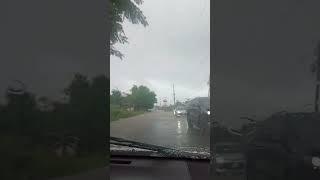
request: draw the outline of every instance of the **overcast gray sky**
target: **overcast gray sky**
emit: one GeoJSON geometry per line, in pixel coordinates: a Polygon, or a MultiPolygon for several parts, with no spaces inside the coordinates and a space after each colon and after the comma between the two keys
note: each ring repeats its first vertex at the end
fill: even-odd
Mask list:
{"type": "Polygon", "coordinates": [[[116,46],[125,54],[125,58],[121,60],[116,57],[110,57],[110,85],[111,89],[118,89],[127,93],[133,84],[147,86],[156,93],[159,99],[166,98],[171,103],[173,102],[172,91],[172,84],[175,83],[176,99],[182,101],[188,98],[208,95],[208,87],[207,83],[209,79],[210,67],[210,0],[165,0],[157,1],[145,0],[141,8],[147,18],[149,25],[145,29],[143,26],[133,25],[128,22],[124,24],[124,30],[129,39],[129,44],[116,46]]]}

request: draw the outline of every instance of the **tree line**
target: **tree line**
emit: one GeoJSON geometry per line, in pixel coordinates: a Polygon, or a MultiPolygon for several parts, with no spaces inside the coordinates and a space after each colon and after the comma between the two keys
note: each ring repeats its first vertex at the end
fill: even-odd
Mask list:
{"type": "Polygon", "coordinates": [[[14,93],[8,90],[5,96],[7,103],[0,106],[0,136],[28,137],[30,146],[39,146],[45,148],[50,148],[54,149],[58,146],[71,146],[72,143],[77,145],[77,153],[82,154],[97,152],[105,152],[107,145],[106,138],[109,133],[107,123],[109,115],[109,97],[106,93],[108,90],[109,79],[104,75],[100,75],[90,79],[81,74],[77,73],[67,87],[63,91],[67,101],[59,101],[51,100],[47,97],[38,97],[33,93],[27,90],[20,94],[14,93]]]}
{"type": "Polygon", "coordinates": [[[120,108],[133,108],[133,110],[138,111],[145,111],[153,108],[155,103],[157,103],[156,94],[147,87],[142,85],[141,86],[133,85],[134,86],[130,89],[130,93],[124,93],[116,89],[111,90],[110,100],[110,104],[120,106],[120,108]]]}

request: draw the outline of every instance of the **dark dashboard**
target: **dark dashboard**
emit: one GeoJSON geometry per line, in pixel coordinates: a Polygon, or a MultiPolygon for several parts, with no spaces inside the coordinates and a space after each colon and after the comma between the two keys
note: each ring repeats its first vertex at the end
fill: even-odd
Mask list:
{"type": "Polygon", "coordinates": [[[210,173],[210,164],[209,160],[170,159],[158,158],[135,157],[123,156],[112,156],[110,163],[110,179],[113,180],[175,180],[179,179],[188,180],[196,180],[209,179],[210,173]]]}

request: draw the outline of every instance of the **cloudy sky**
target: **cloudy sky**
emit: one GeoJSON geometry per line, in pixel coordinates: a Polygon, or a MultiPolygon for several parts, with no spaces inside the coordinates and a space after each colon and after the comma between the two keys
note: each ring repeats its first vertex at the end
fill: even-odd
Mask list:
{"type": "Polygon", "coordinates": [[[166,98],[171,103],[173,102],[172,91],[172,85],[175,84],[176,99],[182,101],[188,98],[208,95],[208,87],[207,83],[209,79],[210,67],[210,0],[201,0],[197,1],[191,0],[169,0],[155,1],[145,0],[141,8],[147,18],[149,25],[145,29],[143,26],[133,25],[128,22],[124,24],[124,30],[129,39],[129,44],[116,46],[125,54],[125,58],[121,60],[116,57],[110,57],[110,85],[111,89],[117,89],[127,92],[134,84],[147,86],[156,93],[159,100],[166,98]]]}

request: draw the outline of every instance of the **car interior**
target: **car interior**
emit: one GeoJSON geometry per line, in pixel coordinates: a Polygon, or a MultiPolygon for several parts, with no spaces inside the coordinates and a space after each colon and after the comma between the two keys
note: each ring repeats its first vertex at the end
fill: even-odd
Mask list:
{"type": "Polygon", "coordinates": [[[178,179],[191,180],[202,180],[209,179],[210,175],[210,165],[209,160],[203,160],[181,159],[171,159],[138,157],[120,156],[111,156],[110,167],[110,178],[113,180],[174,180],[178,179]]]}
{"type": "Polygon", "coordinates": [[[170,0],[164,1],[130,0],[108,0],[111,30],[109,39],[100,27],[108,24],[103,20],[94,27],[97,19],[104,15],[106,4],[102,5],[83,0],[52,0],[48,6],[43,0],[19,1],[6,0],[0,6],[0,12],[7,16],[1,28],[0,79],[0,180],[106,180],[231,180],[320,180],[320,114],[320,24],[315,17],[320,17],[320,1],[252,1],[224,0],[216,1],[170,0]],[[214,55],[210,54],[210,27],[215,22],[214,55]],[[217,86],[214,92],[215,97],[210,99],[210,82],[214,73],[217,86]],[[210,69],[211,59],[215,59],[214,70],[210,69]],[[209,4],[214,4],[215,8],[211,10],[209,4]],[[209,18],[213,11],[215,19],[209,18]],[[106,45],[109,52],[105,54],[106,45]]]}

